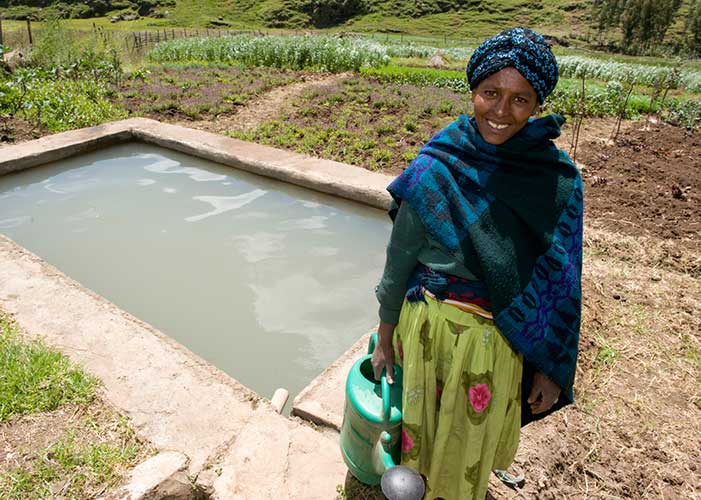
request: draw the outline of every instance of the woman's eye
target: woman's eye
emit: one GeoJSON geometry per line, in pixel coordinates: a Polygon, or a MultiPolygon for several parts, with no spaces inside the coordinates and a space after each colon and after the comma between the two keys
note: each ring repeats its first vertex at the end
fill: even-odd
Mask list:
{"type": "Polygon", "coordinates": [[[495,92],[497,91],[489,90],[485,90],[484,93],[487,97],[495,97],[497,93],[495,92]]]}

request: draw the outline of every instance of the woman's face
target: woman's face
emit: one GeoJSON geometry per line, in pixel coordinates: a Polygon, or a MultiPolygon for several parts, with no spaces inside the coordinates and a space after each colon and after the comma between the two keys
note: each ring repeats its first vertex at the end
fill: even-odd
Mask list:
{"type": "Polygon", "coordinates": [[[518,70],[512,67],[507,67],[482,80],[472,93],[472,101],[474,105],[474,114],[479,131],[486,142],[496,145],[503,144],[523,128],[530,118],[538,109],[537,94],[531,85],[521,74],[518,70]]]}

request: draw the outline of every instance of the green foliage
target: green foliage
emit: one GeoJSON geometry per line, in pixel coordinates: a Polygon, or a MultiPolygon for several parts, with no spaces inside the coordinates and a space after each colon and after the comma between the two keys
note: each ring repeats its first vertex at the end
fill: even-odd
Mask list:
{"type": "Polygon", "coordinates": [[[405,84],[410,84],[422,87],[431,87],[446,88],[458,92],[469,92],[469,86],[466,79],[465,73],[461,71],[441,70],[437,69],[417,68],[390,65],[378,68],[362,68],[360,73],[366,76],[375,78],[381,81],[405,84]]]}
{"type": "Polygon", "coordinates": [[[652,43],[661,43],[677,12],[683,0],[628,0],[621,17],[621,26],[623,33],[622,46],[634,51],[647,51],[652,43]]]}
{"type": "Polygon", "coordinates": [[[667,122],[677,126],[683,127],[691,131],[698,129],[701,124],[701,103],[697,100],[673,100],[668,103],[663,113],[663,117],[667,122]]]}
{"type": "Polygon", "coordinates": [[[34,19],[63,18],[87,18],[103,16],[114,10],[121,9],[131,9],[145,15],[151,13],[158,7],[166,7],[175,5],[175,0],[123,0],[119,1],[101,0],[35,0],[11,1],[0,2],[0,7],[6,7],[4,14],[6,19],[23,19],[30,18],[34,19]]]}
{"type": "Polygon", "coordinates": [[[29,54],[28,60],[31,65],[51,69],[61,69],[70,68],[74,73],[77,69],[84,73],[91,73],[92,77],[100,78],[107,77],[113,81],[118,80],[121,75],[121,61],[118,50],[111,45],[106,37],[101,36],[99,32],[93,32],[88,36],[77,37],[76,32],[67,29],[64,22],[56,18],[51,18],[44,23],[41,33],[29,54]]]}
{"type": "Polygon", "coordinates": [[[352,39],[327,36],[274,36],[260,37],[249,35],[239,35],[219,38],[193,38],[164,42],[155,47],[148,55],[149,60],[160,62],[195,61],[208,61],[228,63],[240,62],[252,66],[265,66],[294,69],[314,69],[333,72],[357,70],[365,66],[379,66],[389,62],[389,58],[384,48],[377,43],[352,39]]]}
{"type": "Polygon", "coordinates": [[[0,81],[0,115],[21,116],[25,119],[52,132],[56,132],[96,125],[104,122],[126,117],[126,113],[108,100],[112,93],[109,83],[91,76],[75,76],[80,69],[79,65],[72,74],[70,66],[64,73],[58,70],[46,71],[39,68],[26,68],[16,71],[11,77],[0,81]]]}
{"type": "Polygon", "coordinates": [[[696,0],[690,2],[689,13],[685,23],[685,43],[690,52],[697,55],[701,54],[701,1],[696,0]]]}
{"type": "Polygon", "coordinates": [[[368,7],[366,0],[297,0],[297,9],[307,14],[311,23],[318,28],[323,28],[333,26],[366,12],[368,7]]]}
{"type": "Polygon", "coordinates": [[[669,28],[672,24],[682,4],[682,0],[594,0],[591,16],[594,25],[601,34],[612,28],[620,28],[622,33],[620,48],[623,52],[631,54],[645,53],[649,52],[653,45],[662,43],[669,28]]]}
{"type": "Polygon", "coordinates": [[[0,422],[6,421],[14,415],[55,410],[60,405],[70,402],[87,402],[93,398],[97,381],[72,365],[67,358],[37,342],[24,342],[20,340],[16,326],[5,315],[0,315],[0,422]]]}
{"type": "Polygon", "coordinates": [[[387,84],[357,76],[348,79],[339,84],[305,93],[293,106],[294,112],[280,119],[266,121],[252,131],[230,133],[234,137],[279,147],[289,148],[302,153],[362,166],[369,169],[401,168],[414,156],[424,141],[455,118],[455,115],[466,110],[469,102],[465,95],[447,89],[421,88],[411,85],[387,84]]]}
{"type": "Polygon", "coordinates": [[[48,130],[54,132],[95,125],[107,121],[124,117],[125,113],[108,100],[112,93],[110,86],[121,81],[122,67],[117,51],[108,44],[105,39],[95,34],[87,38],[77,39],[58,19],[50,19],[46,24],[28,58],[31,67],[17,69],[13,74],[0,75],[0,115],[19,116],[48,130]]]}
{"type": "MultiPolygon", "coordinates": [[[[581,97],[581,83],[576,81],[562,82],[548,98],[544,105],[544,111],[557,113],[567,116],[579,115],[589,117],[617,116],[625,99],[627,89],[618,81],[608,82],[605,87],[594,85],[585,86],[585,95],[583,101],[581,97]]],[[[628,106],[622,111],[625,118],[636,116],[647,111],[647,101],[641,96],[635,96],[629,99],[628,106]]]]}

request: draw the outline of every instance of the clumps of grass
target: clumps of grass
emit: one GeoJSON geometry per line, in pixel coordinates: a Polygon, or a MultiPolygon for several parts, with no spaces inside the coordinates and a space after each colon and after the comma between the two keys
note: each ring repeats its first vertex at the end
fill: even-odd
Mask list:
{"type": "Polygon", "coordinates": [[[125,469],[135,464],[141,456],[141,446],[126,423],[121,419],[110,441],[86,441],[80,438],[76,430],[71,428],[58,440],[46,448],[34,454],[20,466],[0,474],[0,497],[10,499],[43,498],[51,497],[70,498],[91,498],[118,484],[121,480],[125,469]]]}
{"type": "Polygon", "coordinates": [[[65,356],[48,348],[40,342],[29,342],[20,338],[18,328],[8,316],[0,313],[0,422],[6,421],[15,415],[49,411],[53,410],[66,403],[85,403],[93,399],[98,381],[71,364],[65,356]]]}

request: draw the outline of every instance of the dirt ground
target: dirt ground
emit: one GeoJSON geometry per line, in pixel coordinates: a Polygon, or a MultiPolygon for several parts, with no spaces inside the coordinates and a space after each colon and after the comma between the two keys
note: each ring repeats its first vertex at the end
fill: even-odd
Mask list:
{"type": "MultiPolygon", "coordinates": [[[[585,184],[585,257],[583,275],[583,316],[575,405],[525,428],[515,465],[527,478],[523,489],[512,490],[493,479],[490,490],[494,498],[701,498],[701,242],[701,134],[661,124],[627,121],[615,143],[608,140],[613,126],[612,120],[587,120],[585,124],[577,155],[585,184]]],[[[351,481],[346,484],[347,498],[377,498],[377,490],[356,488],[351,481]]],[[[259,113],[249,110],[245,127],[251,127],[251,117],[271,118],[270,108],[259,113]]],[[[282,103],[286,94],[277,89],[275,98],[282,103]]],[[[33,138],[15,132],[17,141],[33,138]]],[[[261,96],[250,104],[259,107],[264,100],[261,96]]],[[[228,125],[235,126],[236,116],[228,116],[228,125]]],[[[192,122],[188,125],[206,127],[204,123],[192,122]]],[[[567,128],[561,145],[566,144],[567,128]]]]}
{"type": "MultiPolygon", "coordinates": [[[[124,481],[132,467],[148,458],[154,452],[149,445],[139,442],[125,419],[99,396],[87,404],[66,404],[53,411],[16,416],[0,425],[0,479],[6,474],[15,474],[15,480],[21,480],[16,471],[22,469],[43,477],[51,491],[51,498],[71,498],[77,494],[85,498],[96,498],[124,481]],[[106,479],[102,480],[95,472],[87,470],[85,464],[69,469],[64,477],[56,477],[47,470],[64,472],[58,462],[66,464],[69,454],[82,453],[91,447],[96,451],[110,446],[112,450],[135,450],[126,463],[117,466],[115,470],[104,470],[100,472],[106,479]],[[55,457],[56,453],[63,453],[67,457],[55,457]]],[[[12,489],[9,484],[0,484],[0,489],[9,493],[12,489]]]]}

